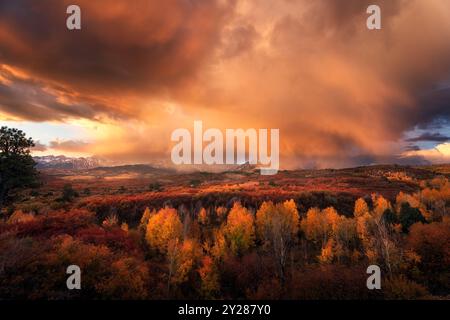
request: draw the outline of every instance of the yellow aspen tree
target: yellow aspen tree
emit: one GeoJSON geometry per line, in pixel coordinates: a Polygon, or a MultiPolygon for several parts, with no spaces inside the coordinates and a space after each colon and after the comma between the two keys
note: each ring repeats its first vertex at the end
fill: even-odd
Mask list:
{"type": "Polygon", "coordinates": [[[199,212],[198,216],[198,220],[200,224],[204,225],[208,224],[208,220],[209,221],[206,209],[202,207],[200,211],[199,212]]]}
{"type": "Polygon", "coordinates": [[[255,234],[254,225],[254,219],[252,214],[245,208],[236,202],[230,212],[227,218],[227,222],[225,228],[225,233],[226,237],[230,244],[230,248],[232,253],[236,255],[242,254],[246,251],[252,246],[253,246],[255,234]]]}
{"type": "Polygon", "coordinates": [[[359,217],[363,216],[370,211],[366,202],[363,198],[358,198],[355,203],[354,210],[354,215],[356,218],[359,217]]]}
{"type": "Polygon", "coordinates": [[[156,214],[151,216],[148,222],[146,232],[146,239],[149,246],[163,253],[167,251],[167,246],[170,240],[181,239],[183,226],[176,210],[171,208],[164,208],[160,210],[156,214]]]}
{"type": "Polygon", "coordinates": [[[278,267],[279,276],[281,281],[284,281],[286,260],[290,249],[293,243],[295,242],[298,231],[299,223],[299,217],[297,208],[295,203],[292,199],[276,205],[271,202],[264,202],[256,214],[256,223],[258,234],[262,241],[266,243],[272,250],[274,258],[278,267]]]}
{"type": "Polygon", "coordinates": [[[202,262],[201,267],[197,270],[200,276],[201,282],[201,291],[204,297],[208,299],[213,298],[215,294],[219,291],[219,274],[217,269],[214,263],[214,260],[209,256],[207,255],[202,258],[202,262]]]}

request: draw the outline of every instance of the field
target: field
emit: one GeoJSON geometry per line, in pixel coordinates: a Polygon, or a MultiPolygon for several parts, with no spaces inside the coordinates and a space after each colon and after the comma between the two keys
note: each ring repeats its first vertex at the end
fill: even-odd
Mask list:
{"type": "MultiPolygon", "coordinates": [[[[313,193],[331,198],[340,196],[351,201],[351,208],[342,208],[345,213],[352,214],[354,201],[359,197],[363,197],[372,193],[378,193],[393,201],[400,191],[411,193],[420,189],[420,180],[430,179],[450,166],[422,168],[387,166],[378,166],[343,169],[283,171],[275,176],[262,176],[257,169],[247,168],[217,173],[202,172],[180,173],[166,169],[158,169],[143,165],[129,166],[97,168],[88,170],[42,170],[43,180],[42,193],[57,195],[62,190],[64,185],[69,184],[80,193],[80,202],[101,198],[105,201],[114,201],[117,195],[129,196],[142,200],[144,205],[157,207],[168,202],[190,204],[193,200],[210,198],[225,201],[217,204],[222,205],[236,197],[241,201],[259,203],[266,200],[279,201],[293,198],[297,199],[308,193],[313,193]],[[161,189],[156,192],[155,187],[161,189]]],[[[51,203],[56,199],[52,196],[46,197],[40,196],[32,199],[51,203]]],[[[335,202],[323,205],[340,205],[335,202]]],[[[449,172],[442,175],[450,176],[449,172]]]]}

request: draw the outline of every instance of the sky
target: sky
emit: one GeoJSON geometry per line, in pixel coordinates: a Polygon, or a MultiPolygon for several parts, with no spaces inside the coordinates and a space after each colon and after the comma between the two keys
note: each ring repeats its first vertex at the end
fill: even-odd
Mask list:
{"type": "Polygon", "coordinates": [[[282,0],[274,1],[226,0],[108,1],[0,0],[0,124],[22,129],[37,142],[33,154],[40,155],[94,156],[120,163],[153,163],[170,162],[171,132],[178,128],[192,129],[194,120],[202,120],[204,128],[276,128],[280,130],[280,167],[285,168],[335,168],[382,163],[417,164],[450,162],[450,0],[314,0],[282,0]],[[372,3],[381,7],[382,30],[368,30],[366,9],[372,3]],[[81,9],[81,30],[67,30],[66,7],[76,3],[81,9]]]}

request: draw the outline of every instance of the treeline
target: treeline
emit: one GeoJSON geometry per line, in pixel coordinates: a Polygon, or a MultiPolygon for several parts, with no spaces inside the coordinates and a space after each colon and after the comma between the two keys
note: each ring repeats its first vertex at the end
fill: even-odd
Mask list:
{"type": "Polygon", "coordinates": [[[263,200],[257,208],[235,200],[228,205],[187,207],[181,205],[177,207],[165,206],[141,210],[137,223],[130,224],[128,220],[113,212],[108,215],[93,212],[82,208],[37,214],[17,210],[0,224],[0,297],[4,299],[13,298],[35,298],[160,299],[174,298],[245,299],[410,299],[436,297],[448,297],[450,280],[450,219],[448,215],[450,200],[450,184],[445,177],[422,182],[422,190],[413,194],[399,193],[392,202],[377,194],[355,200],[351,214],[343,214],[333,206],[322,207],[314,206],[305,207],[293,199],[276,202],[263,200]],[[72,264],[79,265],[82,271],[82,290],[67,291],[65,269],[72,264]],[[382,290],[368,290],[366,286],[366,267],[376,263],[382,270],[382,290]]]}
{"type": "Polygon", "coordinates": [[[104,196],[94,195],[81,200],[77,205],[80,208],[85,208],[96,213],[98,217],[102,220],[111,215],[115,215],[122,221],[126,222],[133,227],[138,224],[143,211],[148,207],[152,210],[167,207],[176,208],[179,213],[189,212],[194,217],[203,207],[209,212],[214,210],[218,207],[225,207],[230,209],[235,202],[239,202],[245,207],[254,212],[260,207],[263,202],[270,201],[277,203],[292,199],[296,202],[299,212],[304,213],[310,208],[316,206],[322,208],[333,206],[343,214],[349,216],[353,215],[353,208],[355,197],[349,193],[343,192],[336,194],[325,191],[287,193],[275,188],[264,193],[259,190],[254,192],[246,190],[242,191],[226,191],[206,192],[202,190],[188,190],[177,193],[169,191],[134,194],[108,195],[104,196]]]}

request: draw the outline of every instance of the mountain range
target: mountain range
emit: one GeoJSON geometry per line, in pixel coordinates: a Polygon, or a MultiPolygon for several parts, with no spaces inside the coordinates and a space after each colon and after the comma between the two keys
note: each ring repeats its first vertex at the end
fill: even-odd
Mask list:
{"type": "Polygon", "coordinates": [[[37,164],[36,167],[38,169],[74,169],[78,170],[95,168],[104,165],[103,161],[97,158],[91,157],[69,157],[62,155],[49,155],[45,156],[37,156],[33,157],[33,158],[37,164]]]}

